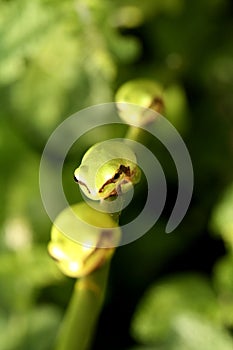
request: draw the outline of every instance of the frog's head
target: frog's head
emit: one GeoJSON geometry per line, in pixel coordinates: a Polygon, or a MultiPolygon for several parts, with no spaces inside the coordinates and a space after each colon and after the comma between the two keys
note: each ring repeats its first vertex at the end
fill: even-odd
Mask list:
{"type": "Polygon", "coordinates": [[[80,166],[74,171],[74,180],[79,183],[80,187],[86,196],[91,199],[94,200],[106,199],[118,195],[127,191],[134,184],[138,183],[140,179],[140,170],[136,163],[136,157],[134,153],[125,143],[117,141],[105,141],[105,142],[97,144],[87,151],[83,158],[80,166]]]}

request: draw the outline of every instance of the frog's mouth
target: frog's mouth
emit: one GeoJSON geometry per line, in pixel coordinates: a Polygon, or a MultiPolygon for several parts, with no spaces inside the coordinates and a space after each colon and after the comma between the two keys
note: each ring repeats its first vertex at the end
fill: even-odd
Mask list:
{"type": "Polygon", "coordinates": [[[85,183],[80,180],[77,179],[75,175],[74,176],[74,181],[80,185],[85,187],[87,189],[88,193],[91,193],[88,187],[85,183]]]}

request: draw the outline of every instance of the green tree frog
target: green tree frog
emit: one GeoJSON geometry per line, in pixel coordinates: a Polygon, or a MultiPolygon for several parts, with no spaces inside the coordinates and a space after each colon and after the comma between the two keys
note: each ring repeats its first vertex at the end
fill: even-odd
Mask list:
{"type": "Polygon", "coordinates": [[[118,111],[120,117],[127,123],[132,123],[132,122],[138,126],[145,125],[149,123],[154,121],[155,113],[151,113],[151,110],[160,113],[164,112],[163,88],[157,83],[151,80],[147,79],[136,79],[127,82],[120,87],[116,93],[115,98],[118,111]]]}
{"type": "Polygon", "coordinates": [[[86,275],[97,269],[105,263],[112,255],[121,237],[121,231],[117,224],[109,214],[98,212],[84,202],[72,205],[72,206],[63,210],[56,219],[51,230],[51,239],[48,245],[48,250],[50,255],[56,262],[60,270],[66,275],[70,277],[81,277],[86,275]],[[83,238],[83,244],[76,242],[70,238],[75,231],[81,231],[83,238]],[[82,220],[91,226],[77,223],[77,219],[71,214],[71,210],[82,220]],[[65,235],[63,231],[62,233],[61,227],[66,229],[65,235]],[[112,228],[116,228],[113,234],[112,228]],[[103,228],[108,229],[107,231],[103,231],[103,228]],[[92,229],[92,225],[96,227],[92,229]]]}
{"type": "Polygon", "coordinates": [[[113,196],[116,196],[127,191],[131,186],[139,182],[141,173],[137,163],[136,155],[126,143],[122,141],[108,140],[94,145],[86,152],[79,167],[74,172],[74,179],[79,184],[81,189],[87,197],[93,200],[99,200],[106,199],[113,196]]]}

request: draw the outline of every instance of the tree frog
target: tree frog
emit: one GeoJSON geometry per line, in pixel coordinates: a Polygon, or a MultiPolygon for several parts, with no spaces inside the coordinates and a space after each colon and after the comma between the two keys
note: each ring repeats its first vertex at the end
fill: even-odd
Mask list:
{"type": "Polygon", "coordinates": [[[81,189],[88,198],[94,200],[100,200],[109,198],[113,196],[117,196],[122,193],[126,192],[131,186],[139,182],[140,180],[141,171],[137,165],[137,161],[135,153],[132,150],[126,143],[122,141],[110,140],[98,143],[91,147],[85,154],[80,165],[74,172],[74,179],[79,184],[81,189]]]}
{"type": "Polygon", "coordinates": [[[56,262],[59,268],[65,275],[76,278],[84,276],[99,268],[101,266],[110,258],[119,242],[121,237],[121,231],[117,224],[110,215],[96,211],[84,202],[80,202],[69,207],[63,210],[56,219],[51,230],[51,239],[48,245],[48,250],[50,255],[56,262]],[[78,234],[78,238],[82,237],[82,241],[74,241],[76,231],[78,234]],[[77,220],[76,215],[79,219],[81,220],[77,220]],[[116,229],[113,232],[112,228],[116,229]]]}
{"type": "Polygon", "coordinates": [[[132,123],[137,126],[146,125],[154,121],[156,114],[150,112],[152,110],[158,113],[163,113],[165,108],[164,103],[163,96],[164,94],[162,86],[155,82],[151,80],[147,79],[136,79],[127,82],[120,87],[116,93],[115,99],[119,115],[126,123],[132,123]]]}

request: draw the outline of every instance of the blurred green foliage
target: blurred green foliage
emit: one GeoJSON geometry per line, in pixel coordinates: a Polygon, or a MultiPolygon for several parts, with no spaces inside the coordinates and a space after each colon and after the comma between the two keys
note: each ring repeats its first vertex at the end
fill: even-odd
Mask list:
{"type": "MultiPolygon", "coordinates": [[[[107,298],[93,344],[93,349],[176,350],[226,350],[232,348],[233,306],[233,265],[232,248],[233,226],[232,166],[233,106],[232,91],[233,87],[232,4],[230,0],[187,1],[183,0],[120,0],[116,1],[86,0],[68,1],[48,0],[0,0],[0,186],[1,190],[0,213],[0,350],[50,350],[62,315],[70,297],[73,281],[61,275],[47,253],[47,246],[51,224],[41,203],[38,180],[38,172],[41,153],[48,137],[57,125],[72,113],[97,103],[112,102],[119,86],[129,80],[141,78],[154,80],[164,88],[169,99],[168,113],[173,123],[181,133],[189,149],[194,166],[195,186],[191,207],[181,225],[170,235],[165,235],[164,228],[175,199],[177,184],[176,171],[168,156],[153,139],[148,142],[168,174],[168,198],[162,218],[150,232],[139,240],[127,246],[119,248],[113,259],[107,298]],[[178,114],[177,95],[181,95],[186,108],[178,114]]],[[[71,203],[80,200],[71,176],[86,149],[93,143],[118,134],[118,130],[109,127],[92,132],[72,149],[64,167],[64,186],[71,203]]],[[[126,214],[130,216],[144,197],[143,186],[139,186],[133,207],[126,214]]]]}
{"type": "Polygon", "coordinates": [[[139,340],[145,339],[150,342],[163,340],[168,338],[171,325],[176,322],[173,320],[180,315],[187,312],[201,314],[215,323],[218,321],[218,308],[217,301],[213,292],[206,281],[200,276],[189,274],[185,276],[176,276],[160,283],[153,288],[150,289],[144,297],[142,303],[139,304],[139,309],[134,319],[132,331],[139,340]]]}
{"type": "Polygon", "coordinates": [[[226,244],[226,246],[232,253],[233,249],[233,204],[232,206],[233,200],[233,182],[231,185],[226,188],[225,193],[223,193],[222,197],[218,204],[216,206],[212,216],[211,225],[213,229],[216,233],[220,234],[226,244]]]}

